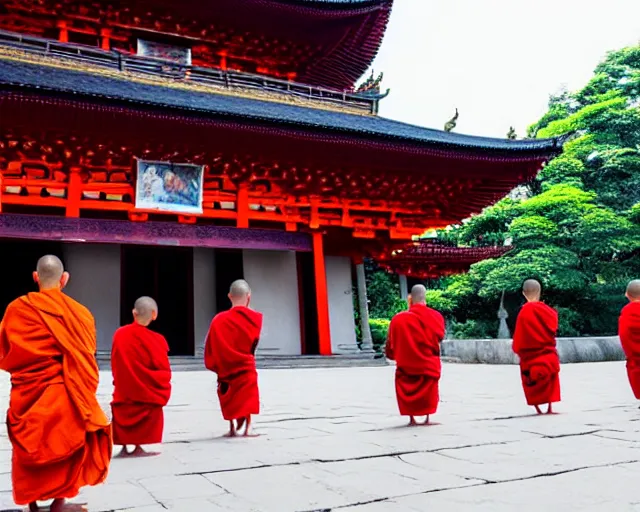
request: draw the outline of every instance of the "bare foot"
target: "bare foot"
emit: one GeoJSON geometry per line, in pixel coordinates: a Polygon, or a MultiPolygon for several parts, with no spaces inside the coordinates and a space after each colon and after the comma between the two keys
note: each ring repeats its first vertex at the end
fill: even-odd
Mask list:
{"type": "Polygon", "coordinates": [[[251,416],[249,415],[245,418],[244,418],[246,425],[245,423],[245,428],[243,436],[246,437],[250,437],[250,433],[249,432],[251,424],[251,416]]]}
{"type": "Polygon", "coordinates": [[[413,426],[417,425],[417,423],[414,416],[410,416],[410,418],[408,426],[413,426]]]}
{"type": "Polygon", "coordinates": [[[124,458],[129,456],[130,454],[131,453],[127,451],[127,447],[125,446],[123,446],[121,451],[114,457],[119,458],[124,458]]]}
{"type": "Polygon", "coordinates": [[[537,405],[534,406],[537,413],[538,414],[540,415],[543,414],[539,406],[537,405]]]}
{"type": "Polygon", "coordinates": [[[234,422],[235,421],[229,421],[230,428],[229,431],[224,437],[229,437],[229,438],[237,436],[236,435],[236,428],[234,422]]]}
{"type": "Polygon", "coordinates": [[[429,425],[430,421],[430,417],[431,416],[427,415],[425,420],[424,425],[429,425]]]}
{"type": "Polygon", "coordinates": [[[141,446],[136,446],[134,450],[128,455],[131,457],[150,457],[159,455],[159,453],[157,452],[148,452],[144,450],[141,446]]]}
{"type": "Polygon", "coordinates": [[[238,431],[241,430],[244,425],[245,425],[246,419],[247,418],[243,417],[236,420],[236,427],[238,431]]]}
{"type": "Polygon", "coordinates": [[[72,504],[66,503],[65,499],[55,499],[50,507],[50,512],[87,512],[88,510],[85,505],[76,504],[72,504]]]}
{"type": "Polygon", "coordinates": [[[552,407],[552,405],[550,402],[548,405],[547,413],[545,414],[554,414],[552,407]]]}
{"type": "Polygon", "coordinates": [[[28,508],[29,512],[38,512],[40,509],[37,503],[38,502],[33,502],[29,504],[28,508]]]}

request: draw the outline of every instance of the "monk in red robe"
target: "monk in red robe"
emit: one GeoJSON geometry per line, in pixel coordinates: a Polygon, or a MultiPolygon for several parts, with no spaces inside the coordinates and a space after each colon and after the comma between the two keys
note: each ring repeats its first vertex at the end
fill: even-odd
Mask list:
{"type": "Polygon", "coordinates": [[[627,361],[627,373],[631,387],[636,398],[640,400],[640,280],[634,280],[629,283],[626,292],[626,296],[630,302],[623,308],[619,321],[619,335],[621,342],[627,361]]]}
{"type": "Polygon", "coordinates": [[[558,328],[558,314],[554,309],[540,301],[541,295],[541,284],[537,281],[532,279],[526,281],[523,285],[523,293],[528,302],[522,307],[517,319],[512,348],[520,360],[521,380],[528,405],[534,406],[538,414],[543,414],[539,405],[548,404],[547,414],[553,413],[552,404],[561,400],[559,376],[560,368],[560,362],[556,347],[556,335],[558,328]]]}
{"type": "Polygon", "coordinates": [[[65,499],[75,497],[83,486],[101,484],[107,476],[112,448],[110,425],[96,398],[99,376],[96,358],[96,332],[94,319],[86,308],[61,292],[69,278],[59,258],[49,255],[39,259],[33,277],[39,287],[39,292],[30,293],[15,300],[7,307],[0,329],[0,368],[11,374],[10,406],[7,415],[8,434],[13,447],[12,466],[13,497],[17,505],[29,504],[29,511],[39,511],[38,501],[53,500],[50,511],[76,510],[85,508],[64,503],[65,499]]]}
{"type": "Polygon", "coordinates": [[[396,314],[391,321],[389,328],[386,349],[386,357],[396,361],[395,388],[400,415],[410,416],[409,425],[417,425],[415,416],[426,416],[425,425],[429,423],[429,417],[436,412],[439,402],[439,380],[441,376],[440,344],[445,334],[445,322],[442,314],[426,306],[426,288],[422,285],[415,285],[408,298],[409,310],[396,314]]]}
{"type": "Polygon", "coordinates": [[[120,456],[137,456],[154,455],[143,450],[142,445],[160,444],[162,440],[164,422],[163,407],[168,403],[171,392],[171,370],[168,356],[169,348],[164,336],[148,329],[149,324],[158,318],[158,308],[156,303],[151,297],[140,297],[134,304],[133,314],[134,322],[117,330],[114,335],[112,347],[111,361],[114,384],[112,407],[113,443],[123,447],[120,456]],[[133,452],[127,452],[127,445],[134,445],[133,452]]]}
{"type": "Polygon", "coordinates": [[[263,315],[249,308],[251,297],[251,289],[245,280],[238,280],[232,283],[228,296],[233,306],[230,310],[217,314],[213,319],[207,336],[205,350],[205,364],[207,369],[216,373],[218,377],[217,391],[223,416],[229,423],[230,429],[227,435],[232,437],[245,426],[244,436],[248,436],[253,414],[259,414],[260,409],[258,383],[255,356],[262,325],[263,315]]]}

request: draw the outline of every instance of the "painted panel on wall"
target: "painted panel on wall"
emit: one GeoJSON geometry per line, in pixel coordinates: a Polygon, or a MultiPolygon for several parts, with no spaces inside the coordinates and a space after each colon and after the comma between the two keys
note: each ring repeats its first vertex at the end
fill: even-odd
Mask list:
{"type": "Polygon", "coordinates": [[[96,322],[98,352],[110,352],[114,332],[120,325],[120,290],[121,270],[120,245],[88,244],[65,244],[64,249],[64,255],[67,269],[70,273],[70,279],[65,291],[70,296],[84,305],[92,312],[96,322]]]}
{"type": "Polygon", "coordinates": [[[196,352],[196,356],[203,356],[205,338],[211,321],[216,312],[216,293],[215,270],[215,251],[211,249],[195,248],[193,256],[194,260],[194,270],[193,274],[194,284],[194,332],[196,352]]]}
{"type": "Polygon", "coordinates": [[[325,256],[329,304],[330,326],[333,354],[353,353],[358,351],[355,327],[352,285],[351,261],[348,257],[325,256]]]}
{"type": "Polygon", "coordinates": [[[299,306],[298,291],[298,281],[295,252],[269,251],[250,251],[243,251],[244,269],[244,275],[252,289],[252,307],[264,314],[264,320],[262,334],[258,351],[259,355],[300,355],[301,351],[299,306]]]}

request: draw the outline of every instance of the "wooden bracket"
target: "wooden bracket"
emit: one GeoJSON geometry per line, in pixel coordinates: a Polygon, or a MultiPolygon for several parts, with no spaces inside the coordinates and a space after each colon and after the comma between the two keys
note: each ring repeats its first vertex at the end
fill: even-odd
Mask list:
{"type": "Polygon", "coordinates": [[[178,218],[178,222],[181,224],[196,224],[197,220],[197,217],[192,215],[179,215],[178,218]]]}
{"type": "Polygon", "coordinates": [[[129,219],[133,222],[144,222],[148,221],[148,214],[146,213],[133,211],[129,211],[128,214],[129,219]]]}

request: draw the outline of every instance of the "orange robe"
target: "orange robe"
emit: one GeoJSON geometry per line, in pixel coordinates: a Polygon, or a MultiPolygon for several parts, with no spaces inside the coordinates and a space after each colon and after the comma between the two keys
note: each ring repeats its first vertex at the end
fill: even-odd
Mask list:
{"type": "Polygon", "coordinates": [[[117,445],[134,445],[157,444],[162,442],[164,421],[163,408],[168,402],[171,394],[171,370],[168,356],[169,348],[164,336],[136,323],[132,323],[117,330],[114,334],[111,359],[114,387],[112,406],[113,443],[117,445]]]}
{"type": "Polygon", "coordinates": [[[107,476],[112,448],[110,425],[96,398],[99,376],[96,358],[96,334],[94,318],[87,309],[57,289],[28,294],[14,301],[7,308],[0,330],[0,368],[11,374],[11,391],[7,422],[8,433],[13,447],[12,474],[14,501],[21,505],[36,501],[60,498],[72,498],[78,494],[81,486],[101,484],[107,476]]]}
{"type": "Polygon", "coordinates": [[[640,302],[631,302],[623,308],[619,321],[619,334],[622,346],[626,356],[627,362],[627,370],[628,378],[634,394],[637,399],[640,399],[640,302]]]}
{"type": "Polygon", "coordinates": [[[523,306],[517,318],[512,348],[520,359],[521,378],[527,404],[533,406],[557,402],[561,400],[559,379],[560,365],[559,357],[556,348],[556,335],[558,328],[558,314],[554,309],[541,302],[530,302],[523,306]]]}
{"type": "Polygon", "coordinates": [[[233,420],[260,413],[259,395],[255,355],[262,325],[262,314],[245,307],[234,307],[230,310],[220,313],[213,318],[207,337],[205,351],[205,366],[218,375],[218,386],[217,391],[224,420],[233,420]]]}
{"type": "Polygon", "coordinates": [[[445,333],[445,321],[440,313],[424,305],[413,305],[409,310],[395,315],[390,323],[386,348],[386,356],[397,363],[395,379],[396,396],[400,414],[406,416],[424,416],[436,413],[439,402],[439,381],[441,374],[440,345],[445,333]]]}

